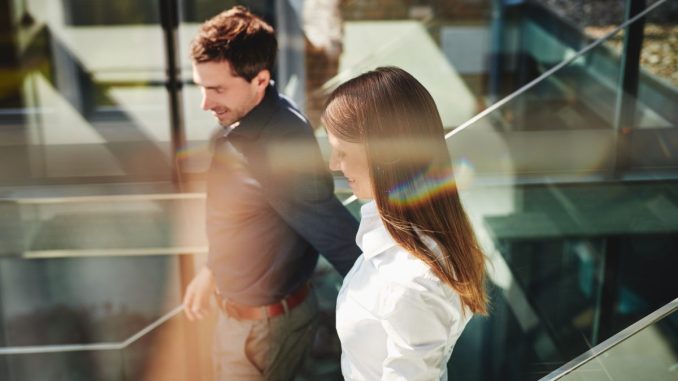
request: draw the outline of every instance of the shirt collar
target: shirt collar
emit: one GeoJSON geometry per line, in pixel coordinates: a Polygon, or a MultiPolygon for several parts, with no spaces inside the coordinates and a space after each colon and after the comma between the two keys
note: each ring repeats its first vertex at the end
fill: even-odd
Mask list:
{"type": "Polygon", "coordinates": [[[361,208],[361,220],[359,229],[356,238],[356,242],[363,252],[366,259],[370,259],[392,247],[398,245],[388,232],[379,214],[375,200],[364,204],[361,208]]]}
{"type": "Polygon", "coordinates": [[[241,137],[248,140],[256,140],[270,120],[274,113],[279,108],[279,97],[277,89],[273,81],[267,86],[264,96],[259,104],[258,104],[237,123],[237,127],[229,134],[234,137],[241,137]]]}

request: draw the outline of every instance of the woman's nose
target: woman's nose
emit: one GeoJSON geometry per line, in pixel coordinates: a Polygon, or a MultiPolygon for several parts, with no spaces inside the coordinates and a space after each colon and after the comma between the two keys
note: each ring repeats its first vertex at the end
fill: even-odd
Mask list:
{"type": "Polygon", "coordinates": [[[336,155],[334,151],[332,151],[330,155],[329,164],[329,166],[330,170],[335,171],[339,171],[340,169],[339,161],[337,160],[336,155]]]}

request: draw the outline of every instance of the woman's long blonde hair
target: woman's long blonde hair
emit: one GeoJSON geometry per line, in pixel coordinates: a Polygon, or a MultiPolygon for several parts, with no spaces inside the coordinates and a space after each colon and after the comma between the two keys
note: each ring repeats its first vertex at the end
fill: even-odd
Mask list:
{"type": "Polygon", "coordinates": [[[473,313],[486,314],[488,301],[485,286],[485,259],[459,198],[453,176],[441,118],[431,95],[412,75],[397,67],[381,67],[350,80],[338,87],[329,97],[322,118],[323,124],[332,134],[345,141],[365,144],[375,200],[384,224],[395,241],[409,252],[429,265],[436,275],[459,294],[463,304],[473,313]],[[442,255],[438,254],[423,242],[422,235],[429,237],[435,241],[442,255]]]}

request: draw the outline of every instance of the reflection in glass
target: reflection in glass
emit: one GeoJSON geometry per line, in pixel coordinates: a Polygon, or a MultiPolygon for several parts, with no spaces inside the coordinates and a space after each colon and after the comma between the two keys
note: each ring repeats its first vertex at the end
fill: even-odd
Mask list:
{"type": "Polygon", "coordinates": [[[62,2],[31,0],[5,3],[4,17],[10,17],[6,36],[10,44],[3,45],[4,55],[14,58],[9,70],[13,81],[6,83],[7,91],[0,95],[0,123],[12,143],[3,142],[3,153],[12,155],[11,165],[3,159],[3,185],[31,185],[57,183],[78,183],[98,181],[132,181],[167,180],[170,174],[168,146],[167,98],[165,89],[161,32],[157,24],[143,24],[158,16],[148,12],[150,19],[139,18],[140,10],[155,10],[155,2],[140,3],[127,2],[100,8],[109,12],[86,14],[88,5],[80,1],[66,1],[62,2]]]}

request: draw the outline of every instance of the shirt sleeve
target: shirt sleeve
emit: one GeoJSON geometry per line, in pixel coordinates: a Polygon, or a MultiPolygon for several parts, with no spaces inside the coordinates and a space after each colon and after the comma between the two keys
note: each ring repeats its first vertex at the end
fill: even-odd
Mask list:
{"type": "Polygon", "coordinates": [[[390,298],[393,302],[385,302],[388,306],[382,320],[382,325],[387,335],[387,356],[383,363],[382,381],[396,381],[439,380],[446,366],[448,342],[453,325],[454,315],[450,309],[450,303],[438,296],[430,294],[425,291],[416,291],[408,290],[404,292],[392,292],[390,298]]]}
{"type": "Polygon", "coordinates": [[[342,276],[346,275],[361,252],[355,242],[358,226],[358,222],[339,201],[334,194],[333,180],[323,160],[316,140],[310,128],[280,129],[276,130],[277,126],[270,129],[272,134],[264,139],[266,143],[257,147],[263,151],[249,157],[260,158],[264,162],[254,163],[253,171],[262,185],[265,197],[282,219],[329,261],[342,276]]]}

